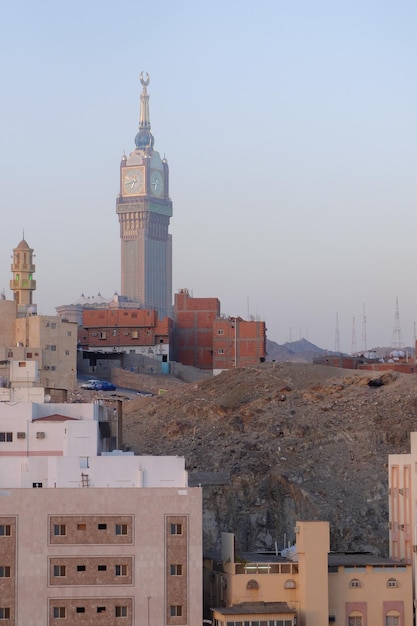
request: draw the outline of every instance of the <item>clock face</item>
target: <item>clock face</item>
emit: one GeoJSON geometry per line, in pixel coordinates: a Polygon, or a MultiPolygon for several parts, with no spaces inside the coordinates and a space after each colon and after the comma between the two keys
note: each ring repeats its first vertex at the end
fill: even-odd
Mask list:
{"type": "Polygon", "coordinates": [[[122,178],[122,191],[123,195],[137,195],[143,193],[144,189],[144,172],[143,167],[137,167],[133,168],[124,168],[122,178]]]}
{"type": "Polygon", "coordinates": [[[163,196],[164,192],[164,181],[163,176],[161,172],[157,170],[151,171],[150,184],[150,188],[151,194],[159,197],[163,196]]]}

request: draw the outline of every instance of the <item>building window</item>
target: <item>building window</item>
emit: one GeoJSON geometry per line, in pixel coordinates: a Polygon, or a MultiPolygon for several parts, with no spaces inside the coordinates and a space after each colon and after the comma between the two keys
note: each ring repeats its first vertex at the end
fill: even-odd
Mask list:
{"type": "Polygon", "coordinates": [[[72,333],[71,331],[67,331],[67,336],[70,337],[71,337],[72,333]]]}
{"type": "Polygon", "coordinates": [[[66,356],[69,356],[70,355],[70,351],[68,350],[66,350],[65,353],[66,356]]]}
{"type": "Polygon", "coordinates": [[[107,337],[107,333],[105,332],[100,332],[99,334],[99,338],[102,339],[106,339],[107,337]]]}
{"type": "Polygon", "coordinates": [[[182,564],[171,564],[170,567],[170,575],[173,576],[181,576],[182,574],[182,564]]]}
{"type": "Polygon", "coordinates": [[[399,616],[393,615],[387,615],[386,618],[385,622],[385,626],[400,626],[400,620],[399,616]]]}
{"type": "Polygon", "coordinates": [[[362,616],[350,616],[348,619],[348,626],[362,626],[362,616]]]}
{"type": "Polygon", "coordinates": [[[224,350],[225,349],[222,348],[218,349],[218,354],[222,355],[223,353],[224,355],[224,350]]]}
{"type": "Polygon", "coordinates": [[[79,523],[81,524],[77,524],[77,530],[82,530],[82,531],[86,530],[86,523],[79,523]]]}
{"type": "Polygon", "coordinates": [[[182,606],[180,605],[171,605],[170,608],[170,616],[173,617],[181,617],[182,615],[182,606]]]}
{"type": "Polygon", "coordinates": [[[295,580],[291,579],[289,579],[285,581],[284,585],[284,589],[294,589],[296,588],[296,584],[295,580]]]}
{"type": "Polygon", "coordinates": [[[76,607],[76,613],[85,613],[85,607],[76,607]]]}
{"type": "Polygon", "coordinates": [[[217,333],[219,334],[217,335],[224,335],[224,329],[218,329],[217,333]]]}
{"type": "Polygon", "coordinates": [[[0,566],[0,578],[9,578],[11,574],[11,570],[10,566],[0,566]]]}
{"type": "Polygon", "coordinates": [[[10,608],[6,608],[0,607],[0,619],[10,619],[10,608]]]}
{"type": "Polygon", "coordinates": [[[66,616],[66,611],[65,607],[54,607],[53,610],[53,617],[56,618],[65,618],[66,616]]]}
{"type": "Polygon", "coordinates": [[[0,432],[0,442],[12,442],[13,440],[13,433],[11,432],[0,432]]]}
{"type": "Polygon", "coordinates": [[[11,526],[9,525],[0,525],[0,536],[11,536],[11,526]]]}
{"type": "Polygon", "coordinates": [[[54,351],[55,353],[56,349],[56,345],[52,344],[54,345],[50,345],[50,351],[54,351]]]}
{"type": "Polygon", "coordinates": [[[357,588],[361,587],[360,581],[357,579],[355,578],[350,580],[349,585],[350,588],[357,588]]]}
{"type": "Polygon", "coordinates": [[[115,609],[115,616],[118,617],[127,617],[127,606],[116,606],[115,609]]]}
{"type": "Polygon", "coordinates": [[[66,534],[66,525],[64,524],[54,524],[54,535],[57,536],[65,536],[66,534]]]}
{"type": "Polygon", "coordinates": [[[65,577],[66,575],[66,566],[64,565],[54,565],[53,569],[53,573],[54,577],[65,577]]]}
{"type": "Polygon", "coordinates": [[[170,534],[173,535],[182,535],[182,524],[178,523],[178,524],[173,523],[175,524],[170,524],[170,534]]]}
{"type": "Polygon", "coordinates": [[[57,326],[55,322],[52,322],[51,325],[51,329],[56,329],[56,325],[57,326]]]}
{"type": "Polygon", "coordinates": [[[394,588],[398,587],[398,581],[394,578],[389,578],[387,582],[387,587],[390,588],[394,588]]]}
{"type": "Polygon", "coordinates": [[[115,534],[118,535],[128,535],[127,524],[116,524],[115,527],[115,534]]]}
{"type": "Polygon", "coordinates": [[[125,564],[121,564],[123,565],[115,565],[115,575],[118,576],[127,576],[127,565],[125,564]]]}
{"type": "Polygon", "coordinates": [[[97,613],[102,613],[106,611],[106,607],[102,606],[98,606],[97,609],[97,613]]]}
{"type": "Polygon", "coordinates": [[[105,523],[99,523],[98,526],[98,530],[106,530],[107,528],[107,524],[105,523]]]}
{"type": "Polygon", "coordinates": [[[77,565],[77,570],[78,572],[82,572],[86,571],[86,566],[84,565],[77,565]]]}
{"type": "Polygon", "coordinates": [[[98,565],[97,568],[98,571],[105,571],[107,570],[107,566],[105,565],[98,565]]]}
{"type": "Polygon", "coordinates": [[[254,579],[252,579],[247,582],[246,589],[251,590],[259,590],[259,585],[257,581],[254,579]]]}

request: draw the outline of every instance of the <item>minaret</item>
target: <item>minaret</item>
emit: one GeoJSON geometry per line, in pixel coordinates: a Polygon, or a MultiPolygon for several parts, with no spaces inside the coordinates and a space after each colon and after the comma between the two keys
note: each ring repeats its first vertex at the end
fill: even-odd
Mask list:
{"type": "Polygon", "coordinates": [[[129,156],[123,155],[120,166],[120,193],[116,202],[116,211],[119,216],[121,247],[121,294],[143,308],[156,310],[160,318],[172,315],[172,239],[168,231],[170,219],[172,215],[172,202],[169,196],[169,172],[166,158],[162,159],[154,147],[154,138],[151,132],[149,109],[149,96],[147,90],[150,81],[149,75],[142,72],[140,76],[142,91],[140,98],[139,128],[135,138],[135,149],[129,156]]]}
{"type": "Polygon", "coordinates": [[[13,277],[10,283],[10,288],[14,294],[14,299],[17,303],[19,317],[24,316],[29,313],[32,314],[36,312],[36,305],[33,304],[33,293],[36,288],[36,281],[32,278],[35,271],[35,266],[33,262],[33,249],[31,249],[24,238],[13,251],[13,261],[11,267],[13,277]]]}

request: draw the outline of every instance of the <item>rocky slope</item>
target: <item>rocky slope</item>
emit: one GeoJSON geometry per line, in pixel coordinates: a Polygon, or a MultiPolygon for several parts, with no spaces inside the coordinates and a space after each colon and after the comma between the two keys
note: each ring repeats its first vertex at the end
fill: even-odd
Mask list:
{"type": "Polygon", "coordinates": [[[138,454],[171,454],[184,456],[192,484],[202,484],[204,497],[204,543],[206,549],[218,547],[221,530],[235,531],[239,549],[248,550],[273,547],[276,541],[279,549],[294,538],[293,529],[296,520],[329,520],[331,525],[331,546],[333,550],[366,550],[387,555],[388,522],[387,499],[387,458],[389,453],[409,452],[409,432],[417,428],[417,379],[412,375],[363,373],[309,364],[264,363],[254,368],[232,370],[196,384],[169,385],[164,381],[168,393],[154,398],[138,398],[125,403],[124,441],[138,454]],[[368,386],[371,379],[381,386],[368,386]]]}

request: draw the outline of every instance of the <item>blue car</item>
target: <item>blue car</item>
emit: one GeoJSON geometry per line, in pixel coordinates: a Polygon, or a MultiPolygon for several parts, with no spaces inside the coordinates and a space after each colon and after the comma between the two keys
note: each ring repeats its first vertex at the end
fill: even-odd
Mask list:
{"type": "Polygon", "coordinates": [[[108,381],[97,381],[94,385],[93,389],[95,390],[108,391],[112,391],[116,390],[116,386],[112,383],[108,381]]]}

